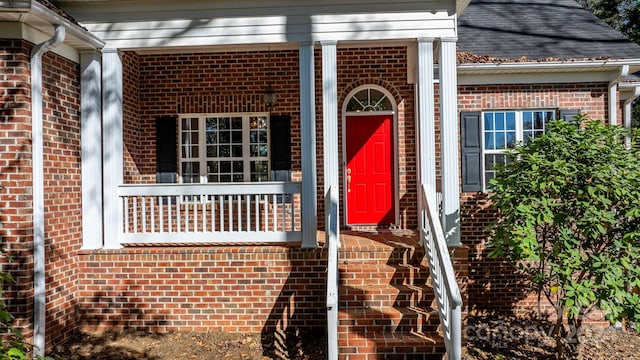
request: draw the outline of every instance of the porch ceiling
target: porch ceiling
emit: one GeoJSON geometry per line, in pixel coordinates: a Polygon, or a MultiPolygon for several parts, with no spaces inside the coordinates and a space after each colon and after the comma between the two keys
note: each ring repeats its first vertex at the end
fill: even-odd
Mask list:
{"type": "Polygon", "coordinates": [[[455,20],[456,2],[451,0],[431,0],[427,1],[407,0],[398,2],[353,0],[346,1],[297,1],[287,0],[271,1],[263,0],[241,1],[233,0],[207,1],[97,1],[65,0],[58,3],[91,32],[106,41],[108,48],[138,49],[149,48],[213,46],[288,43],[295,43],[326,40],[341,41],[355,41],[413,39],[417,37],[456,37],[455,20]]]}

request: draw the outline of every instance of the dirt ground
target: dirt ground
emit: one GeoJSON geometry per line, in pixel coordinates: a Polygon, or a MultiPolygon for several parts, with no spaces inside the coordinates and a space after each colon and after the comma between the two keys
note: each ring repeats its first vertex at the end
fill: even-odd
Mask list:
{"type": "MultiPolygon", "coordinates": [[[[208,333],[180,333],[158,334],[139,333],[99,334],[79,334],[65,343],[57,346],[48,356],[56,360],[215,360],[219,359],[260,360],[274,359],[285,360],[317,360],[326,359],[326,336],[321,334],[278,333],[263,337],[258,334],[235,334],[216,332],[208,333]]],[[[549,323],[499,318],[470,318],[468,324],[468,343],[464,360],[498,360],[555,359],[554,342],[548,335],[549,323]]],[[[598,328],[585,325],[579,337],[576,351],[569,358],[584,360],[619,360],[640,359],[640,335],[629,329],[624,331],[608,328],[598,328]]],[[[574,341],[573,336],[569,335],[569,340],[574,341]]]]}

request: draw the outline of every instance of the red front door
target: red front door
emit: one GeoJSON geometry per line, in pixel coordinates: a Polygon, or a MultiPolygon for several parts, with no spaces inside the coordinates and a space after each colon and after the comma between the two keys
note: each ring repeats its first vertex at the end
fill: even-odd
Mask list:
{"type": "Polygon", "coordinates": [[[345,172],[347,199],[347,224],[389,224],[394,222],[395,218],[394,180],[393,126],[392,115],[367,115],[363,116],[348,116],[346,120],[346,167],[345,172]]]}

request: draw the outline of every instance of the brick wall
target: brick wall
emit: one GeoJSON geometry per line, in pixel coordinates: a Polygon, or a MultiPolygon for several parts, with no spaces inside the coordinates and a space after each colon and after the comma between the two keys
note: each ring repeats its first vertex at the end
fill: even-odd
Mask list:
{"type": "MultiPolygon", "coordinates": [[[[486,228],[494,220],[495,215],[484,193],[461,193],[461,237],[464,244],[469,247],[469,276],[468,291],[470,311],[485,314],[527,314],[536,310],[537,298],[524,291],[522,279],[516,276],[513,265],[504,259],[497,258],[489,259],[486,247],[488,234],[486,228]]],[[[459,108],[460,112],[471,111],[481,111],[489,109],[549,108],[554,109],[579,109],[591,119],[607,119],[607,83],[585,83],[564,85],[550,84],[478,86],[459,86],[459,108]]]]}
{"type": "Polygon", "coordinates": [[[80,272],[78,297],[84,299],[79,308],[83,328],[94,330],[112,330],[131,329],[161,332],[177,330],[193,331],[269,332],[278,329],[303,329],[321,328],[326,325],[326,293],[325,286],[326,250],[307,250],[282,246],[265,245],[261,246],[228,246],[181,248],[130,248],[121,250],[89,252],[81,255],[83,266],[80,272]]]}
{"type": "MultiPolygon", "coordinates": [[[[81,179],[80,172],[79,65],[50,52],[43,55],[43,116],[45,217],[47,325],[47,340],[49,346],[55,339],[67,337],[76,327],[75,298],[77,268],[76,253],[81,245],[81,179]]],[[[8,271],[16,278],[17,285],[8,287],[7,299],[10,309],[27,339],[31,338],[33,325],[33,259],[32,186],[30,57],[31,43],[18,40],[0,40],[0,101],[3,105],[0,115],[0,231],[1,245],[12,259],[10,263],[3,260],[3,269],[8,271]]]]}
{"type": "Polygon", "coordinates": [[[21,327],[28,338],[32,334],[33,272],[32,248],[33,244],[32,203],[31,183],[32,185],[30,85],[29,54],[31,47],[27,42],[16,40],[0,40],[0,193],[0,245],[6,252],[6,256],[13,258],[10,263],[4,255],[0,259],[2,270],[10,273],[16,281],[16,285],[8,287],[6,295],[9,310],[17,319],[17,325],[21,327]]]}
{"type": "Polygon", "coordinates": [[[82,224],[80,124],[80,74],[79,65],[49,51],[43,58],[44,122],[43,126],[44,142],[45,239],[46,247],[46,258],[47,340],[47,346],[51,345],[56,339],[68,337],[76,328],[76,307],[77,303],[76,290],[76,281],[78,274],[77,252],[82,245],[82,224]]]}

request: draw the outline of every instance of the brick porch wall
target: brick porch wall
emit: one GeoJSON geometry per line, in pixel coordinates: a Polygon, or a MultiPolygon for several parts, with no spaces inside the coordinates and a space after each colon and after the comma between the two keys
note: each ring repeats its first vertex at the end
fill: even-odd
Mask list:
{"type": "MultiPolygon", "coordinates": [[[[47,346],[57,339],[67,337],[76,327],[76,288],[77,260],[76,253],[82,244],[81,217],[80,132],[79,103],[80,99],[79,65],[48,51],[43,57],[43,91],[45,104],[43,109],[45,214],[47,325],[47,346]]],[[[0,40],[0,101],[6,105],[0,112],[0,231],[1,245],[13,259],[10,263],[3,259],[3,269],[8,271],[16,278],[17,285],[9,287],[7,298],[10,310],[14,315],[26,338],[31,339],[33,326],[33,266],[32,179],[30,59],[31,43],[19,40],[0,40]]]]}
{"type": "Polygon", "coordinates": [[[113,330],[132,329],[157,332],[188,331],[268,332],[291,329],[309,330],[326,326],[326,251],[322,249],[308,250],[284,246],[260,245],[255,246],[180,247],[168,248],[130,248],[119,250],[87,252],[80,255],[81,263],[78,296],[83,299],[79,313],[83,328],[93,330],[113,330]]]}
{"type": "MultiPolygon", "coordinates": [[[[495,213],[492,209],[485,193],[461,193],[461,237],[464,244],[469,247],[469,280],[468,284],[469,310],[474,313],[503,315],[512,314],[525,315],[536,311],[537,297],[533,294],[528,294],[523,290],[522,280],[515,275],[513,265],[504,259],[498,258],[489,258],[486,246],[488,239],[487,226],[495,219],[495,213]]],[[[591,119],[607,119],[607,83],[585,83],[564,85],[550,84],[477,86],[459,86],[459,108],[460,112],[471,111],[481,111],[489,109],[549,108],[554,109],[579,109],[591,119]]]]}

